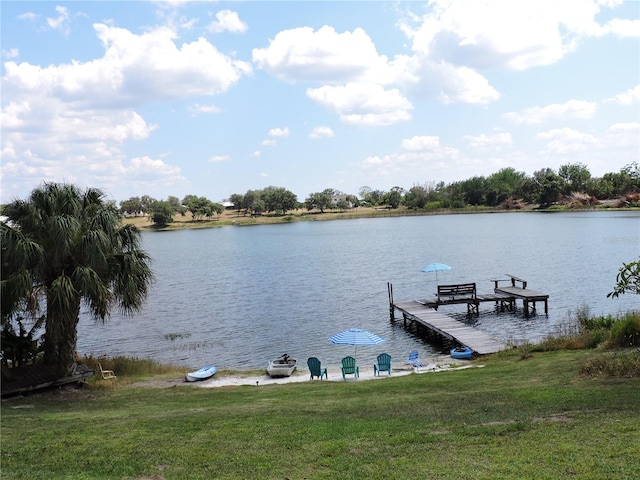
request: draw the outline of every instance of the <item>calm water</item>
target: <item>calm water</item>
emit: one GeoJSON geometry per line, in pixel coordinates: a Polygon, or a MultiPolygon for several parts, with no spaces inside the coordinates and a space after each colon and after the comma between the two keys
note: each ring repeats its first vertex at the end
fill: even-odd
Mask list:
{"type": "Polygon", "coordinates": [[[286,352],[302,360],[317,355],[324,363],[337,364],[342,357],[353,352],[352,347],[331,345],[327,337],[350,327],[363,327],[387,339],[380,347],[358,348],[359,363],[365,365],[384,349],[398,360],[405,358],[410,349],[417,348],[423,358],[438,353],[442,347],[431,346],[423,338],[389,321],[387,282],[393,283],[395,301],[427,298],[435,292],[436,276],[419,270],[435,260],[453,266],[453,270],[437,274],[440,283],[476,282],[479,293],[490,293],[494,287],[491,279],[510,273],[526,279],[530,288],[550,294],[549,313],[526,319],[519,313],[495,313],[490,303],[484,304],[479,319],[467,320],[459,307],[443,307],[442,311],[469,322],[506,342],[536,341],[569,325],[571,312],[586,305],[592,314],[614,314],[640,306],[637,296],[627,295],[615,300],[605,298],[614,285],[618,267],[640,255],[640,214],[631,212],[584,212],[580,213],[536,213],[452,215],[351,220],[143,233],[143,245],[152,257],[156,280],[143,311],[131,319],[115,314],[104,324],[83,316],[78,330],[78,349],[81,354],[137,356],[192,367],[214,362],[220,369],[263,369],[269,359],[286,352]]]}

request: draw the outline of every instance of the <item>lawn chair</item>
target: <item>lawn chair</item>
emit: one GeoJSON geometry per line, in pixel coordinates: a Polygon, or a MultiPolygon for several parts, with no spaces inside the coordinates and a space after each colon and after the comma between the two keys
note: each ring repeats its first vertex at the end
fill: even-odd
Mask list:
{"type": "Polygon", "coordinates": [[[327,368],[322,368],[321,363],[319,359],[315,357],[310,357],[307,361],[308,366],[312,381],[317,376],[321,381],[323,376],[328,380],[327,368]]]}
{"type": "Polygon", "coordinates": [[[422,363],[419,359],[419,355],[417,350],[414,350],[410,351],[409,356],[406,362],[406,364],[408,364],[412,366],[417,369],[418,373],[420,367],[425,367],[426,365],[422,363]]]}
{"type": "Polygon", "coordinates": [[[374,370],[374,376],[377,375],[379,376],[380,372],[387,371],[390,376],[391,374],[391,357],[388,353],[383,353],[377,356],[377,364],[373,364],[374,370]]]}
{"type": "Polygon", "coordinates": [[[114,372],[115,371],[109,370],[104,370],[101,365],[102,364],[98,363],[99,371],[100,369],[101,378],[104,380],[112,379],[116,379],[117,377],[114,372]]]}
{"type": "Polygon", "coordinates": [[[355,357],[348,356],[342,359],[342,367],[341,367],[343,379],[346,380],[346,375],[353,374],[357,380],[359,377],[359,368],[356,364],[355,357]]]}

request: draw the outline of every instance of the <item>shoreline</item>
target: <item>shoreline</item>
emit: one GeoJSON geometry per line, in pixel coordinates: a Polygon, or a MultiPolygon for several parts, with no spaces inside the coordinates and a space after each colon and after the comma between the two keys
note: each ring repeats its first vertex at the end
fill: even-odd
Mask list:
{"type": "MultiPolygon", "coordinates": [[[[307,382],[311,382],[309,371],[305,363],[297,368],[291,376],[272,378],[267,373],[232,371],[227,373],[223,371],[206,380],[194,382],[187,382],[183,376],[176,378],[161,380],[150,380],[135,382],[130,385],[139,387],[156,388],[186,386],[200,388],[212,388],[246,386],[254,386],[259,387],[271,385],[278,385],[307,382]]],[[[393,366],[391,375],[385,372],[378,376],[374,376],[372,365],[361,365],[360,372],[358,380],[351,375],[343,380],[340,365],[327,365],[328,378],[321,380],[314,378],[312,382],[336,382],[351,383],[361,381],[379,380],[414,374],[435,373],[473,368],[481,368],[485,365],[475,363],[478,361],[458,360],[446,355],[442,355],[436,358],[429,358],[428,363],[418,368],[403,363],[393,366]]]]}
{"type": "Polygon", "coordinates": [[[174,222],[163,227],[157,227],[152,224],[148,216],[123,216],[123,222],[134,225],[142,232],[160,232],[187,229],[203,229],[233,226],[248,226],[282,224],[310,221],[323,221],[418,216],[455,215],[491,213],[546,213],[569,212],[589,212],[640,211],[640,208],[629,207],[625,208],[618,208],[605,205],[580,208],[555,207],[540,209],[537,205],[531,204],[519,209],[504,209],[488,207],[467,207],[460,209],[416,210],[409,210],[404,207],[381,210],[369,207],[358,207],[356,212],[350,211],[339,212],[331,211],[322,213],[318,212],[295,211],[286,215],[262,215],[253,217],[246,215],[238,215],[236,210],[225,210],[217,219],[195,221],[179,214],[174,215],[174,222]]]}

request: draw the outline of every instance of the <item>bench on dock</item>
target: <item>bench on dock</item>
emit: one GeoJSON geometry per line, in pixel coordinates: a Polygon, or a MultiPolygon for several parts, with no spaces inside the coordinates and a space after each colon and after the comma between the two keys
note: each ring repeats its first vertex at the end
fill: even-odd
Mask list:
{"type": "Polygon", "coordinates": [[[444,304],[447,303],[466,303],[470,300],[475,300],[476,296],[476,283],[464,283],[466,284],[443,285],[437,285],[437,297],[438,303],[444,304]]]}

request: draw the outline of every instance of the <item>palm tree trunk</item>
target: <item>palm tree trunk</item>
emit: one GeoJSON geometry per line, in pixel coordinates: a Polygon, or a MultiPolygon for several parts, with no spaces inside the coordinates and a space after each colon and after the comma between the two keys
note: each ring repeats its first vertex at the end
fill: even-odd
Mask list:
{"type": "Polygon", "coordinates": [[[44,363],[56,365],[56,372],[59,377],[68,376],[72,374],[75,367],[75,355],[77,343],[77,326],[79,318],[80,306],[78,302],[75,306],[67,311],[59,312],[54,309],[48,309],[45,333],[44,352],[44,363]]]}

